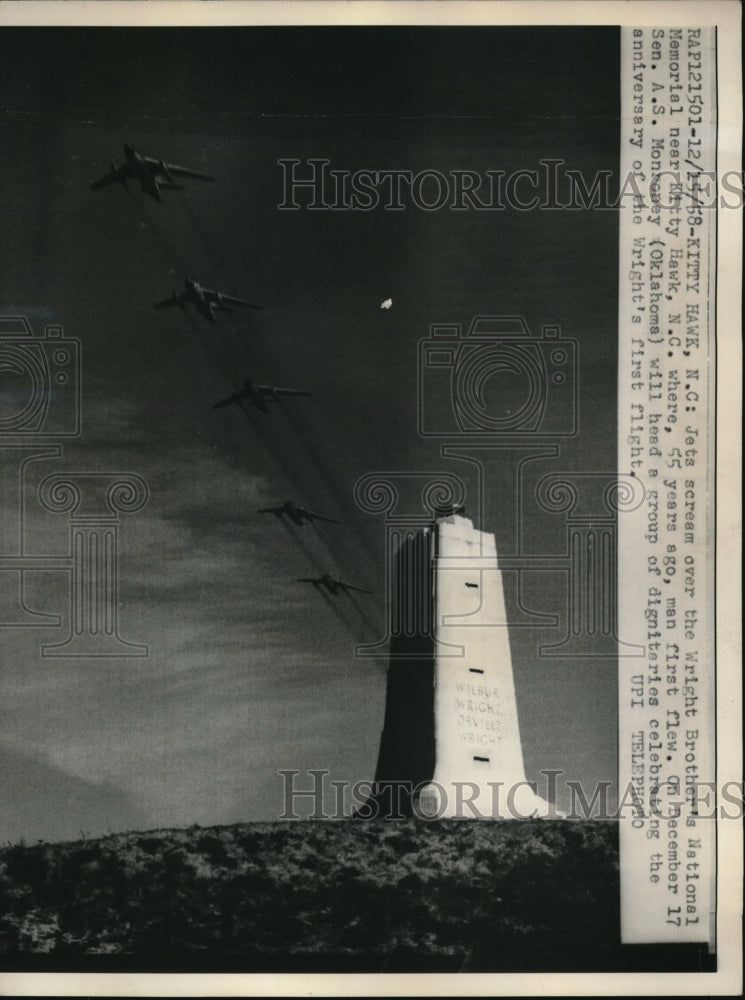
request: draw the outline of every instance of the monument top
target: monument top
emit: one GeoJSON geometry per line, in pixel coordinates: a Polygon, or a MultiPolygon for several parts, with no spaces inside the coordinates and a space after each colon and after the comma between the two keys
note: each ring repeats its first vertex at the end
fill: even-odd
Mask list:
{"type": "Polygon", "coordinates": [[[440,558],[446,557],[455,558],[474,558],[479,559],[496,557],[496,541],[493,534],[475,528],[471,519],[457,514],[436,519],[438,548],[437,553],[440,558]]]}

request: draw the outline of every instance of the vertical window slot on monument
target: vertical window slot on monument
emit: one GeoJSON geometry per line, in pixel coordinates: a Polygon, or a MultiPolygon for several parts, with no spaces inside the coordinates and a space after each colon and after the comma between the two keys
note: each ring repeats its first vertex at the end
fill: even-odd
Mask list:
{"type": "Polygon", "coordinates": [[[490,762],[490,758],[488,757],[478,756],[474,756],[473,759],[474,761],[485,762],[490,762]]]}
{"type": "Polygon", "coordinates": [[[469,672],[472,672],[482,674],[484,673],[483,669],[479,668],[469,668],[469,672]]]}

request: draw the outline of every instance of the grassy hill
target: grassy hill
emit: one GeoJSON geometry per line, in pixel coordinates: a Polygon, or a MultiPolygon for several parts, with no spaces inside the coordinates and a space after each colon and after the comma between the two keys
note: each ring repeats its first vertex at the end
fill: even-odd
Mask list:
{"type": "Polygon", "coordinates": [[[126,833],[69,843],[10,845],[0,850],[0,961],[4,969],[81,969],[275,971],[561,970],[623,967],[619,951],[617,830],[614,824],[586,822],[350,821],[259,823],[223,827],[126,833]]]}

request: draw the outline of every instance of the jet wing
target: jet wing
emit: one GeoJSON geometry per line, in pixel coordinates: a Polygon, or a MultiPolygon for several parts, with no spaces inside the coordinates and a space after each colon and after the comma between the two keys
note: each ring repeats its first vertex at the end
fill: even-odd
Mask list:
{"type": "Polygon", "coordinates": [[[227,304],[241,306],[257,310],[264,308],[260,305],[253,304],[239,298],[224,294],[220,294],[219,297],[221,301],[227,304]]]}
{"type": "Polygon", "coordinates": [[[120,167],[112,169],[104,176],[90,184],[91,189],[95,191],[116,182],[120,183],[132,175],[132,170],[127,162],[120,167]]]}
{"type": "Polygon", "coordinates": [[[150,166],[155,168],[162,172],[164,168],[168,175],[188,178],[199,179],[210,182],[214,182],[215,178],[210,175],[174,164],[162,162],[153,158],[147,157],[146,161],[150,166]]]}
{"type": "Polygon", "coordinates": [[[322,582],[318,579],[310,578],[297,578],[297,582],[305,582],[313,584],[314,586],[318,586],[322,582]]]}
{"type": "Polygon", "coordinates": [[[181,302],[180,297],[175,294],[164,300],[158,302],[154,304],[153,308],[157,309],[161,309],[173,306],[179,305],[181,302]]]}
{"type": "Polygon", "coordinates": [[[248,302],[237,297],[231,296],[212,289],[204,288],[202,290],[204,296],[207,301],[217,303],[221,303],[233,305],[240,305],[254,309],[260,309],[263,307],[248,302]]]}
{"type": "Polygon", "coordinates": [[[221,302],[228,302],[231,298],[218,291],[202,286],[201,291],[206,302],[217,304],[221,302]]]}
{"type": "Polygon", "coordinates": [[[268,508],[258,509],[257,512],[262,513],[271,513],[281,517],[285,512],[284,507],[272,507],[268,508]]]}
{"type": "Polygon", "coordinates": [[[233,393],[229,396],[213,405],[213,409],[221,408],[233,404],[238,404],[246,397],[242,389],[233,393]]]}
{"type": "Polygon", "coordinates": [[[331,518],[308,510],[304,508],[298,508],[300,513],[304,516],[315,520],[319,520],[340,525],[341,522],[331,518]]]}
{"type": "Polygon", "coordinates": [[[308,397],[312,395],[309,392],[273,386],[258,386],[257,388],[261,391],[268,394],[278,396],[303,396],[308,397]]]}
{"type": "Polygon", "coordinates": [[[367,594],[371,594],[372,592],[368,590],[352,585],[336,581],[339,586],[348,591],[351,590],[367,594]]]}

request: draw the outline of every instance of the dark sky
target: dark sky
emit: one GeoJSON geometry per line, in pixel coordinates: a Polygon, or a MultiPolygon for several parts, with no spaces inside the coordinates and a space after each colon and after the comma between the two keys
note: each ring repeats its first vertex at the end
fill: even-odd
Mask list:
{"type": "MultiPolygon", "coordinates": [[[[580,433],[534,473],[616,468],[617,217],[614,212],[518,211],[281,212],[281,158],[326,157],[334,169],[534,170],[545,156],[588,174],[618,168],[618,33],[617,29],[328,28],[278,29],[4,29],[0,35],[2,258],[0,310],[27,316],[37,332],[54,320],[82,344],[83,432],[58,461],[38,462],[28,485],[26,523],[39,552],[65,551],[66,517],[37,514],[36,481],[52,470],[132,471],[150,485],[149,505],[121,522],[120,634],[151,647],[147,660],[42,660],[38,646],[61,637],[35,628],[2,630],[3,769],[12,806],[0,838],[63,838],[114,829],[275,818],[282,808],[279,768],[328,768],[336,780],[373,777],[385,697],[385,661],[355,659],[352,646],[384,637],[385,538],[382,520],[357,510],[352,489],[361,475],[386,470],[444,470],[476,484],[468,465],[440,456],[440,441],[417,433],[418,345],[434,323],[468,323],[475,314],[523,314],[536,338],[543,324],[556,324],[579,344],[580,433]],[[215,174],[215,185],[192,182],[157,205],[134,185],[89,191],[127,140],[143,152],[215,174]],[[215,288],[261,303],[264,311],[220,316],[216,327],[179,310],[152,311],[188,274],[215,288]],[[290,401],[271,416],[210,408],[246,377],[309,390],[314,398],[290,401]],[[340,527],[288,529],[254,509],[289,497],[344,521],[340,527]],[[332,604],[294,578],[329,571],[374,591],[374,597],[332,604]]],[[[545,660],[536,651],[548,638],[546,628],[517,630],[511,639],[527,772],[555,766],[588,783],[616,777],[616,664],[614,660],[545,660]]],[[[497,451],[484,456],[485,505],[469,504],[476,525],[496,534],[498,551],[513,551],[517,533],[533,554],[562,552],[565,524],[526,510],[516,519],[514,463],[497,451]]],[[[59,614],[68,600],[64,573],[27,573],[27,602],[36,610],[59,614]]],[[[523,597],[536,611],[562,612],[561,574],[534,574],[523,597]]]]}

